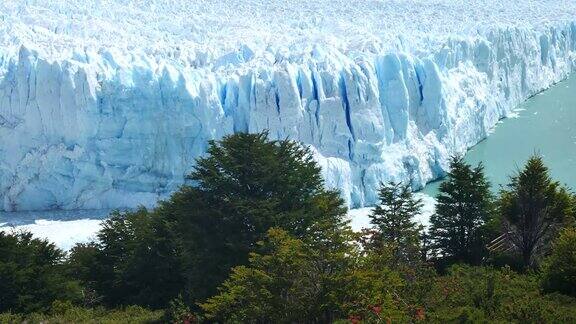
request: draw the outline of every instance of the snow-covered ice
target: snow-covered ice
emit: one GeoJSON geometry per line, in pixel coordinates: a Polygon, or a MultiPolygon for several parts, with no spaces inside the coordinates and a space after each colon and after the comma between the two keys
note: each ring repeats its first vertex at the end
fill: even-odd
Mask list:
{"type": "Polygon", "coordinates": [[[101,220],[89,219],[78,219],[80,220],[63,221],[37,220],[30,224],[14,226],[4,226],[0,223],[0,232],[3,231],[10,233],[24,231],[31,232],[35,238],[45,239],[50,242],[54,243],[58,247],[66,251],[70,250],[76,243],[85,243],[95,240],[96,233],[101,227],[101,220]]]}
{"type": "MultiPolygon", "coordinates": [[[[362,207],[364,208],[350,209],[348,212],[347,216],[350,221],[350,225],[354,231],[360,231],[364,229],[372,227],[369,216],[372,211],[373,207],[362,207]]],[[[436,201],[434,197],[421,193],[414,193],[415,198],[422,200],[423,206],[421,210],[421,213],[414,218],[414,221],[422,225],[426,228],[430,225],[429,220],[431,215],[434,214],[436,201]]]]}
{"type": "Polygon", "coordinates": [[[0,1],[0,210],[93,209],[150,205],[179,187],[197,157],[204,153],[208,141],[234,132],[270,130],[271,138],[293,138],[310,146],[323,169],[328,186],[338,187],[352,207],[376,203],[376,189],[381,181],[396,180],[411,181],[415,189],[443,174],[450,154],[461,153],[487,136],[498,120],[511,114],[520,102],[566,77],[576,66],[576,1],[555,0],[540,1],[454,0],[316,0],[178,0],[85,0],[81,1],[35,0],[0,1]]]}
{"type": "MultiPolygon", "coordinates": [[[[26,231],[30,232],[37,238],[45,239],[53,243],[58,247],[66,251],[70,250],[76,243],[84,243],[96,240],[96,234],[101,228],[101,223],[108,211],[86,211],[77,216],[81,219],[67,219],[73,215],[61,215],[66,212],[43,212],[39,214],[34,212],[22,213],[23,212],[9,213],[4,213],[13,217],[9,220],[16,223],[5,223],[0,220],[0,231],[13,232],[26,231]],[[18,217],[17,214],[23,214],[18,217]],[[49,219],[43,219],[44,216],[49,219]]],[[[350,221],[350,225],[354,231],[360,231],[363,229],[371,227],[369,215],[372,211],[372,207],[363,207],[365,208],[351,209],[348,212],[347,217],[350,221]]],[[[423,193],[416,193],[414,197],[422,199],[423,204],[422,213],[413,219],[427,228],[429,224],[429,218],[434,213],[435,203],[435,199],[423,193]]]]}
{"type": "Polygon", "coordinates": [[[78,243],[93,241],[97,231],[101,228],[100,224],[109,214],[111,210],[81,210],[69,211],[61,210],[59,211],[44,211],[40,212],[32,211],[26,212],[22,211],[18,212],[0,212],[0,231],[13,232],[27,231],[32,233],[37,238],[46,239],[62,249],[68,250],[78,243]]]}

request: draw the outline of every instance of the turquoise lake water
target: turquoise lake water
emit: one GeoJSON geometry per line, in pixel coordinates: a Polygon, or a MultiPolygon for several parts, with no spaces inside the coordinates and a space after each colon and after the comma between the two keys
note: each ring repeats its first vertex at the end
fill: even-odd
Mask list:
{"type": "MultiPolygon", "coordinates": [[[[472,148],[465,156],[466,161],[475,165],[481,161],[484,165],[486,174],[492,184],[494,190],[507,183],[511,175],[524,165],[526,161],[532,154],[537,153],[542,156],[554,179],[576,190],[576,75],[527,100],[518,108],[516,116],[512,118],[503,119],[489,137],[472,148]]],[[[427,185],[422,192],[434,196],[437,192],[440,181],[427,185]]]]}

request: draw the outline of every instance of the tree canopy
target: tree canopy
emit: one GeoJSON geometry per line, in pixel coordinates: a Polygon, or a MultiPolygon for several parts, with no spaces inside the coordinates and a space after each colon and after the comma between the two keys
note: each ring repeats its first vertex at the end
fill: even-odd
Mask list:
{"type": "Polygon", "coordinates": [[[269,140],[266,133],[252,134],[241,133],[227,136],[219,141],[210,141],[206,156],[198,159],[193,171],[187,178],[191,181],[152,211],[142,209],[136,212],[118,213],[105,223],[98,236],[97,254],[105,274],[94,274],[87,282],[99,282],[97,289],[111,305],[133,303],[156,307],[164,306],[179,294],[192,306],[216,293],[216,287],[226,279],[231,268],[248,263],[248,257],[270,228],[277,227],[285,230],[296,238],[321,242],[323,236],[326,241],[347,224],[344,218],[347,210],[338,192],[325,189],[319,167],[306,147],[289,140],[269,140]],[[161,287],[164,294],[151,293],[161,287]]]}
{"type": "Polygon", "coordinates": [[[576,229],[572,226],[561,231],[560,235],[555,239],[551,254],[545,262],[543,274],[543,287],[546,292],[557,292],[576,297],[576,229]]]}
{"type": "Polygon", "coordinates": [[[187,184],[155,208],[112,213],[103,223],[95,241],[76,245],[68,255],[44,240],[33,239],[30,233],[0,233],[0,322],[104,322],[108,323],[153,322],[188,323],[196,322],[303,323],[363,322],[367,323],[446,322],[516,322],[537,323],[576,322],[575,274],[576,254],[576,232],[571,226],[575,213],[576,197],[550,178],[541,160],[532,158],[501,192],[496,214],[482,165],[472,167],[459,158],[452,158],[447,178],[440,188],[437,209],[425,240],[421,239],[420,227],[413,220],[423,206],[406,184],[383,183],[379,192],[380,202],[370,216],[373,228],[355,233],[347,224],[344,202],[336,191],[325,189],[318,167],[305,147],[288,140],[269,140],[266,133],[231,135],[210,143],[207,154],[198,160],[187,184]],[[525,244],[536,237],[528,261],[530,271],[513,271],[507,259],[495,260],[493,247],[505,246],[505,254],[523,255],[525,244]],[[427,248],[429,240],[433,251],[422,260],[419,252],[427,248]],[[501,230],[496,243],[486,244],[495,230],[501,230]]]}
{"type": "Polygon", "coordinates": [[[548,170],[540,156],[532,156],[527,162],[523,169],[511,178],[509,184],[501,190],[498,205],[504,231],[522,258],[525,267],[533,267],[549,248],[551,242],[561,227],[573,221],[573,209],[572,198],[568,191],[557,182],[552,180],[548,170]]]}
{"type": "Polygon", "coordinates": [[[419,238],[422,230],[422,226],[414,222],[414,218],[421,213],[422,203],[421,199],[416,199],[413,194],[409,184],[405,184],[391,182],[381,185],[379,192],[379,203],[369,216],[376,230],[372,239],[373,243],[381,247],[385,245],[392,250],[394,264],[402,262],[406,264],[420,258],[420,245],[419,238]]]}
{"type": "Polygon", "coordinates": [[[450,169],[444,182],[441,183],[437,198],[436,213],[431,216],[429,233],[434,249],[438,255],[453,262],[465,262],[471,264],[479,264],[485,255],[484,240],[484,226],[490,220],[492,211],[492,197],[490,191],[490,185],[484,174],[484,169],[481,163],[474,167],[464,162],[462,157],[453,157],[450,162],[450,169]]]}
{"type": "Polygon", "coordinates": [[[60,299],[78,301],[81,297],[81,290],[77,282],[66,276],[62,263],[64,252],[45,240],[33,238],[30,232],[21,232],[9,233],[0,231],[0,312],[10,311],[21,312],[45,311],[50,307],[53,301],[60,299]]]}

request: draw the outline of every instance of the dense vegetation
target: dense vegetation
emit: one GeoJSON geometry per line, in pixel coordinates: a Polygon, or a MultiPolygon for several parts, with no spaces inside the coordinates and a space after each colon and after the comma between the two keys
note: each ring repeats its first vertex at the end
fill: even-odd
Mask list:
{"type": "Polygon", "coordinates": [[[361,233],[354,233],[347,224],[345,206],[337,191],[325,189],[318,166],[307,149],[290,140],[270,141],[264,133],[231,135],[210,144],[207,155],[199,160],[186,185],[153,210],[141,209],[132,212],[114,213],[104,222],[95,242],[77,245],[67,254],[47,242],[32,238],[29,233],[0,233],[0,322],[159,322],[292,323],[367,322],[576,322],[576,230],[573,226],[576,209],[576,199],[570,191],[551,179],[541,157],[533,156],[496,198],[492,196],[482,165],[470,166],[460,158],[452,158],[446,181],[441,185],[436,213],[427,232],[413,220],[422,207],[422,202],[414,197],[408,184],[391,182],[382,184],[379,194],[380,202],[370,216],[373,227],[361,233]]]}

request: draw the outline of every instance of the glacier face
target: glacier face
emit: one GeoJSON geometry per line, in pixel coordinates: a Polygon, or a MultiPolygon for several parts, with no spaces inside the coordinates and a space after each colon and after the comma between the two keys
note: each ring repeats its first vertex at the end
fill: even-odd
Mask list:
{"type": "MultiPolygon", "coordinates": [[[[53,209],[97,209],[151,205],[180,186],[197,158],[204,153],[208,141],[232,133],[268,130],[272,138],[291,138],[309,145],[322,167],[327,184],[340,190],[351,206],[365,206],[375,202],[378,183],[389,180],[410,180],[415,189],[442,175],[450,155],[463,152],[487,136],[498,120],[508,115],[520,102],[566,77],[576,66],[576,22],[563,21],[543,27],[518,26],[489,28],[466,35],[452,34],[448,37],[439,37],[418,48],[411,42],[390,48],[374,46],[355,50],[328,42],[310,42],[293,52],[281,47],[261,48],[246,42],[229,52],[211,56],[194,55],[196,60],[192,65],[139,50],[130,51],[107,46],[98,49],[88,46],[59,55],[30,41],[3,40],[8,45],[0,49],[0,208],[7,211],[53,209]]],[[[7,32],[12,33],[23,25],[14,24],[7,32]]]]}

